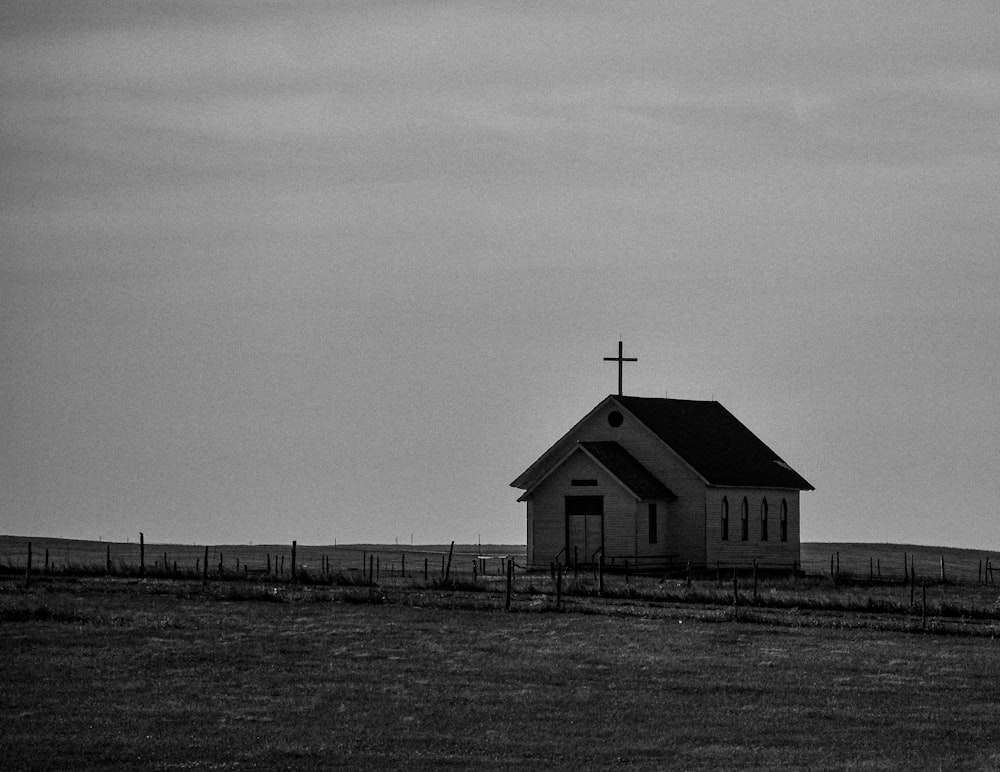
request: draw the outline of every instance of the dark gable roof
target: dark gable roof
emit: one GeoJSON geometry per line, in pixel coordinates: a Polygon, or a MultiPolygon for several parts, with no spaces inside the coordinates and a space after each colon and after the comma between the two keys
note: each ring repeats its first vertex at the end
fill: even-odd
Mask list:
{"type": "Polygon", "coordinates": [[[620,396],[611,397],[651,430],[712,485],[751,487],[768,487],[813,490],[812,486],[718,402],[620,396]]]}
{"type": "Polygon", "coordinates": [[[615,441],[592,441],[578,443],[595,459],[641,500],[658,499],[676,500],[677,496],[621,446],[615,441]]]}

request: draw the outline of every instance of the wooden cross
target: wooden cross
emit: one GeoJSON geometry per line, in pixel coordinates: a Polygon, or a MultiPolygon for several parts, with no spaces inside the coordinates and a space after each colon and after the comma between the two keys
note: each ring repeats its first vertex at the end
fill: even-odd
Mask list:
{"type": "Polygon", "coordinates": [[[627,358],[623,356],[623,345],[622,341],[619,341],[618,352],[618,357],[605,357],[604,361],[618,361],[618,395],[623,397],[622,375],[624,362],[638,362],[637,358],[627,358]]]}

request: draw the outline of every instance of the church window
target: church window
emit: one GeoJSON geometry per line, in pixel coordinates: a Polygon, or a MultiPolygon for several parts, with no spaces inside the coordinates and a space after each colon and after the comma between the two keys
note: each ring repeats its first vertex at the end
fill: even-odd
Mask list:
{"type": "Polygon", "coordinates": [[[729,540],[729,506],[727,497],[723,497],[721,507],[721,540],[729,540]]]}
{"type": "Polygon", "coordinates": [[[746,497],[744,497],[741,506],[741,541],[747,541],[749,537],[749,518],[748,514],[749,512],[748,501],[746,497]]]}
{"type": "Polygon", "coordinates": [[[761,526],[760,535],[761,541],[768,541],[768,505],[767,500],[765,497],[761,503],[761,510],[760,514],[761,520],[761,526]]]}
{"type": "Polygon", "coordinates": [[[609,413],[607,419],[610,426],[614,428],[617,428],[621,426],[623,422],[623,416],[621,412],[616,410],[609,413]]]}
{"type": "Polygon", "coordinates": [[[657,505],[654,501],[648,504],[648,539],[650,544],[656,544],[658,539],[657,526],[657,505]]]}
{"type": "Polygon", "coordinates": [[[787,500],[782,499],[780,507],[780,539],[783,543],[788,541],[788,515],[787,500]]]}

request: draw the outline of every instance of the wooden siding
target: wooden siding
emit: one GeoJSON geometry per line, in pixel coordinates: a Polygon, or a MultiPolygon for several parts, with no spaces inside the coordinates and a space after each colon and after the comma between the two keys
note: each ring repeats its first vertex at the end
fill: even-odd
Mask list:
{"type": "Polygon", "coordinates": [[[534,522],[533,501],[529,499],[525,502],[526,508],[527,553],[527,562],[529,568],[533,567],[532,562],[532,557],[534,553],[534,534],[535,526],[534,522]]]}
{"type": "Polygon", "coordinates": [[[755,558],[762,565],[791,565],[800,563],[800,537],[799,490],[750,488],[708,488],[706,495],[706,562],[710,567],[717,563],[726,566],[751,564],[755,558]],[[781,542],[780,507],[782,499],[788,503],[788,542],[781,542]],[[761,502],[766,497],[768,504],[768,540],[761,540],[761,502]],[[741,540],[741,506],[744,496],[748,502],[748,540],[741,540]],[[729,527],[728,540],[722,540],[722,503],[724,496],[729,502],[729,527]]]}
{"type": "Polygon", "coordinates": [[[576,453],[531,492],[531,532],[529,536],[529,564],[534,568],[546,567],[565,546],[565,525],[564,498],[571,490],[581,494],[604,495],[605,539],[606,557],[631,555],[670,558],[681,563],[689,561],[698,566],[706,563],[705,484],[693,470],[646,427],[623,411],[624,421],[619,427],[611,427],[607,415],[618,407],[607,403],[557,444],[562,454],[568,453],[579,441],[615,440],[651,472],[662,480],[678,497],[674,502],[657,502],[659,519],[658,540],[653,546],[648,543],[647,507],[638,502],[582,453],[576,453]],[[599,488],[571,489],[570,482],[573,477],[598,477],[599,488]]]}
{"type": "Polygon", "coordinates": [[[701,478],[675,453],[664,444],[652,431],[623,411],[623,423],[617,428],[610,426],[607,417],[617,406],[610,403],[597,412],[580,430],[579,440],[614,440],[620,444],[652,473],[665,483],[677,497],[676,501],[662,504],[663,518],[659,541],[647,554],[667,555],[681,563],[689,561],[697,565],[705,562],[705,525],[704,521],[705,503],[705,485],[701,478]]]}
{"type": "MultiPolygon", "coordinates": [[[[604,539],[606,554],[634,554],[635,513],[636,509],[635,499],[589,457],[579,450],[533,491],[530,501],[532,526],[528,559],[531,568],[546,568],[553,562],[567,563],[573,557],[565,552],[567,544],[565,502],[566,496],[599,496],[603,499],[604,539]],[[575,478],[597,479],[597,486],[576,487],[571,484],[575,478]]],[[[581,561],[589,561],[590,556],[580,555],[581,561]]]]}

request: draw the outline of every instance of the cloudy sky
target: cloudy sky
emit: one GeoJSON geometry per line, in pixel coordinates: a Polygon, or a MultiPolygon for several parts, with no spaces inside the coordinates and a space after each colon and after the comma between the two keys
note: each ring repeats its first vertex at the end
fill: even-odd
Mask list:
{"type": "Polygon", "coordinates": [[[509,482],[617,385],[617,341],[640,362],[625,368],[628,394],[720,400],[818,489],[803,496],[803,538],[1000,548],[1000,9],[995,2],[626,3],[6,1],[0,11],[0,533],[187,542],[524,541],[524,512],[509,482]]]}

